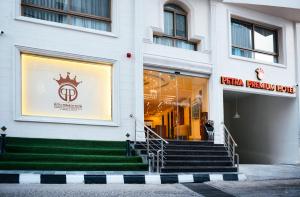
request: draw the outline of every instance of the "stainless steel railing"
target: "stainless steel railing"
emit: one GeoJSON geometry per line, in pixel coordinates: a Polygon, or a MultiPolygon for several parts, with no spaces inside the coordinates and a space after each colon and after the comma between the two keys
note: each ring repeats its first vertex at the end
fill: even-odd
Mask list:
{"type": "Polygon", "coordinates": [[[233,166],[237,166],[237,171],[239,171],[239,156],[236,152],[237,144],[224,123],[222,123],[224,130],[224,144],[227,150],[230,157],[231,157],[232,163],[233,166]]]}
{"type": "MultiPolygon", "coordinates": [[[[166,151],[165,152],[166,145],[168,142],[156,133],[150,128],[141,121],[136,118],[133,114],[130,114],[130,117],[134,119],[135,129],[135,139],[134,144],[138,143],[146,149],[147,153],[147,159],[149,167],[149,172],[154,172],[156,168],[156,173],[157,172],[160,172],[160,168],[164,167],[166,151]],[[139,134],[145,135],[145,141],[141,141],[137,142],[137,138],[139,134]],[[137,130],[138,126],[143,127],[144,131],[139,131],[137,130]],[[156,161],[156,167],[155,166],[155,159],[156,161]]],[[[140,136],[140,140],[144,138],[144,136],[140,136]]]]}

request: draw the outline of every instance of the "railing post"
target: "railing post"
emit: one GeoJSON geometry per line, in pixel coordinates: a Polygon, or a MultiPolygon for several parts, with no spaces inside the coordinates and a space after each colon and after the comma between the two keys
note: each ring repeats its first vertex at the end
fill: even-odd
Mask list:
{"type": "Polygon", "coordinates": [[[134,119],[134,123],[135,131],[134,144],[136,144],[136,140],[137,132],[137,128],[136,119],[134,119]]]}
{"type": "Polygon", "coordinates": [[[164,143],[161,139],[161,163],[162,161],[161,167],[164,167],[164,154],[163,156],[164,152],[164,144],[162,143],[164,143]]]}
{"type": "Polygon", "coordinates": [[[151,154],[147,155],[148,161],[148,171],[151,172],[154,167],[154,154],[153,153],[149,153],[151,154]],[[152,164],[151,162],[152,159],[152,164]]]}
{"type": "Polygon", "coordinates": [[[233,155],[232,153],[233,157],[233,166],[235,166],[235,144],[233,144],[233,155]]]}
{"type": "Polygon", "coordinates": [[[236,158],[237,164],[237,172],[239,172],[239,156],[240,155],[236,154],[237,160],[236,158]]]}
{"type": "Polygon", "coordinates": [[[147,131],[146,134],[147,148],[147,155],[149,155],[149,130],[147,129],[145,130],[147,131]]]}
{"type": "Polygon", "coordinates": [[[160,158],[159,160],[160,157],[160,154],[161,150],[158,150],[157,153],[157,170],[156,168],[158,174],[160,172],[159,163],[160,158]]]}
{"type": "Polygon", "coordinates": [[[227,134],[227,145],[229,149],[230,147],[230,137],[228,133],[227,134]]]}

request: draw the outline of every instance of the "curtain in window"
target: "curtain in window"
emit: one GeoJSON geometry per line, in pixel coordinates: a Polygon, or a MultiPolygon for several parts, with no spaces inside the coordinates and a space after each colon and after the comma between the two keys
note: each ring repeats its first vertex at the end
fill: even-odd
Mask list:
{"type": "Polygon", "coordinates": [[[232,22],[231,25],[231,30],[232,46],[233,44],[232,50],[232,54],[244,57],[248,57],[251,58],[252,56],[252,51],[245,50],[234,47],[235,46],[244,48],[248,49],[252,49],[252,28],[246,25],[234,22],[232,22]]]}
{"type": "Polygon", "coordinates": [[[182,40],[176,40],[176,47],[190,50],[195,50],[194,47],[194,45],[182,40]]]}
{"type": "Polygon", "coordinates": [[[186,37],[186,16],[182,15],[176,14],[176,35],[179,36],[186,37]]]}
{"type": "Polygon", "coordinates": [[[43,7],[58,9],[62,10],[66,10],[67,8],[67,0],[22,0],[23,3],[32,4],[43,7]]]}
{"type": "MultiPolygon", "coordinates": [[[[74,11],[91,15],[100,16],[110,18],[110,0],[71,0],[73,1],[65,0],[22,0],[23,3],[32,4],[42,7],[52,8],[57,9],[64,10],[68,11],[68,6],[69,8],[68,2],[71,2],[70,9],[74,11]]],[[[98,30],[111,31],[111,24],[108,22],[86,18],[73,16],[67,16],[63,14],[58,13],[24,6],[23,9],[23,15],[29,17],[55,22],[69,24],[87,28],[97,29],[98,30]]]]}
{"type": "Polygon", "coordinates": [[[88,14],[93,15],[105,17],[109,18],[110,16],[110,0],[72,0],[71,3],[71,10],[74,11],[88,14]]]}
{"type": "Polygon", "coordinates": [[[159,44],[165,45],[168,46],[172,46],[173,44],[173,40],[169,38],[160,37],[156,37],[155,35],[154,39],[154,43],[159,44]]]}
{"type": "Polygon", "coordinates": [[[251,35],[252,29],[249,27],[245,25],[233,22],[231,23],[231,27],[232,33],[231,31],[232,40],[232,44],[239,47],[247,48],[252,49],[252,44],[251,35]]]}
{"type": "Polygon", "coordinates": [[[64,15],[56,13],[50,12],[45,11],[28,7],[24,7],[23,10],[23,15],[29,17],[44,20],[55,22],[62,23],[67,23],[67,17],[64,15]]]}
{"type": "Polygon", "coordinates": [[[110,24],[111,23],[104,23],[106,22],[91,19],[79,17],[71,17],[71,24],[77,26],[93,29],[107,31],[111,31],[110,24]]]}
{"type": "Polygon", "coordinates": [[[172,36],[174,35],[173,24],[174,23],[173,18],[173,14],[170,12],[165,11],[164,14],[164,33],[168,35],[172,36]]]}

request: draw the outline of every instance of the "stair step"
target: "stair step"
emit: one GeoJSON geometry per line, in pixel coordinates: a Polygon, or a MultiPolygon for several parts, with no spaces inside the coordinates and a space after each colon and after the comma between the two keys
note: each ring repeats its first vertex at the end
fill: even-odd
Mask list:
{"type": "Polygon", "coordinates": [[[167,155],[180,155],[184,154],[191,155],[228,155],[228,152],[227,151],[215,150],[169,150],[167,149],[166,151],[167,155]]]}
{"type": "MultiPolygon", "coordinates": [[[[181,141],[173,140],[168,140],[169,144],[165,145],[165,161],[165,167],[160,170],[164,173],[187,172],[236,172],[237,168],[232,166],[232,162],[224,145],[225,144],[216,144],[212,141],[191,141],[185,140],[181,141]]],[[[145,142],[135,144],[135,148],[139,149],[141,154],[147,154],[147,151],[145,147],[145,142]]]]}
{"type": "Polygon", "coordinates": [[[33,146],[13,145],[8,145],[7,144],[6,149],[8,153],[38,153],[59,154],[79,154],[100,155],[125,155],[126,152],[125,149],[115,148],[95,148],[87,147],[67,147],[63,146],[59,147],[59,146],[54,147],[40,146],[33,146]]]}
{"type": "MultiPolygon", "coordinates": [[[[178,145],[214,145],[214,142],[212,141],[197,141],[181,140],[167,140],[170,145],[175,145],[173,144],[178,145]]],[[[222,145],[221,143],[220,145],[222,145]]]]}
{"type": "Polygon", "coordinates": [[[46,154],[26,153],[7,153],[2,156],[0,156],[0,162],[5,161],[49,161],[58,162],[62,161],[67,162],[98,162],[105,163],[118,162],[122,163],[123,162],[142,162],[142,161],[141,157],[135,156],[128,157],[124,156],[96,155],[84,155],[74,154],[70,155],[66,154],[46,154]]]}
{"type": "Polygon", "coordinates": [[[181,150],[225,150],[227,149],[223,146],[206,145],[168,145],[165,147],[169,150],[174,150],[172,149],[181,150]]]}
{"type": "Polygon", "coordinates": [[[190,166],[167,166],[163,168],[161,168],[161,172],[164,173],[181,172],[237,172],[237,168],[236,167],[228,166],[190,166]]]}
{"type": "Polygon", "coordinates": [[[221,161],[211,160],[204,161],[194,160],[190,160],[186,161],[180,160],[168,160],[165,162],[165,166],[179,166],[177,165],[184,166],[232,166],[232,162],[231,161],[227,161],[219,160],[221,161]]]}
{"type": "Polygon", "coordinates": [[[147,165],[142,163],[90,163],[68,162],[30,162],[2,161],[4,162],[0,162],[0,170],[52,170],[73,171],[127,171],[143,171],[147,170],[147,165]]]}
{"type": "Polygon", "coordinates": [[[190,160],[203,160],[201,161],[208,160],[230,160],[230,157],[226,155],[165,155],[166,159],[169,160],[183,160],[187,161],[190,160]]]}
{"type": "Polygon", "coordinates": [[[101,147],[120,148],[125,148],[127,144],[123,141],[100,141],[82,140],[78,140],[60,139],[56,139],[36,138],[27,138],[11,137],[7,137],[7,144],[10,145],[34,146],[41,146],[54,147],[58,146],[71,147],[69,146],[78,147],[87,147],[85,148],[94,147],[101,147]]]}

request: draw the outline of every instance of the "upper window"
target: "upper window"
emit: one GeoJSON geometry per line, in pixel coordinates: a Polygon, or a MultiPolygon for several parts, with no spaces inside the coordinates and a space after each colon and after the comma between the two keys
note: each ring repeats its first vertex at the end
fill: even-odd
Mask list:
{"type": "Polygon", "coordinates": [[[196,43],[195,43],[188,41],[187,22],[187,13],[180,7],[174,4],[166,4],[164,7],[164,34],[162,35],[154,35],[154,43],[181,48],[193,50],[196,50],[196,43]]]}
{"type": "Polygon", "coordinates": [[[277,30],[265,27],[255,24],[238,20],[236,19],[231,19],[231,28],[232,50],[232,54],[235,55],[254,59],[274,63],[278,63],[278,46],[277,48],[278,35],[277,30]]]}
{"type": "Polygon", "coordinates": [[[22,5],[22,15],[28,17],[55,22],[67,24],[93,29],[105,31],[111,31],[111,21],[110,0],[22,0],[21,7],[22,5]]]}

